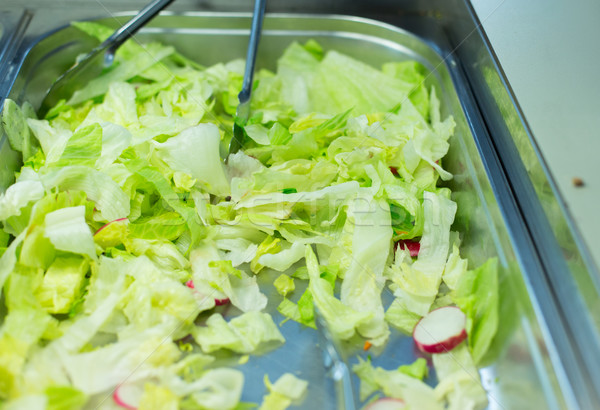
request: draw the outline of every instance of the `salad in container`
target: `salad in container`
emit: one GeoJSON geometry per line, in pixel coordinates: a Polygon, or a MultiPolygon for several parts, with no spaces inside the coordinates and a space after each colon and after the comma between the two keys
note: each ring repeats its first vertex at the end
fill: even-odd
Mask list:
{"type": "MultiPolygon", "coordinates": [[[[23,162],[14,182],[0,197],[0,282],[4,312],[0,333],[0,398],[7,409],[155,409],[273,409],[320,405],[311,393],[321,388],[294,366],[294,348],[287,350],[291,364],[276,376],[243,371],[255,361],[277,353],[295,340],[293,335],[318,334],[315,320],[321,316],[332,339],[341,346],[357,382],[356,401],[368,409],[482,409],[488,405],[478,372],[498,330],[499,304],[496,258],[474,267],[460,256],[461,233],[452,229],[457,207],[445,183],[454,177],[443,166],[455,124],[452,116],[442,117],[436,88],[424,85],[429,71],[417,61],[389,62],[378,68],[311,41],[290,43],[273,71],[261,70],[256,74],[244,149],[227,157],[244,66],[242,59],[202,67],[166,44],[129,41],[118,50],[114,65],[39,118],[31,105],[5,100],[1,124],[12,149],[20,153],[23,162]],[[414,344],[414,358],[398,368],[379,359],[392,339],[414,344]],[[246,391],[259,383],[262,400],[248,401],[246,391]]],[[[87,35],[104,40],[113,30],[95,22],[73,23],[87,35]]],[[[313,363],[317,370],[325,373],[324,363],[313,363]]]]}

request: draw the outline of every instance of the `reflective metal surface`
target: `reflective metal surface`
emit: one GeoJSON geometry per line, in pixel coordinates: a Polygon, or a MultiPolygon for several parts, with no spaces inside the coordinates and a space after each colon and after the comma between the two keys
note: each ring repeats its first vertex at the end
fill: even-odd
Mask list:
{"type": "Polygon", "coordinates": [[[48,110],[58,103],[62,99],[69,100],[75,90],[82,87],[100,74],[102,70],[111,66],[114,60],[115,53],[119,47],[149,21],[153,18],[162,10],[170,4],[173,0],[153,0],[130,20],[117,30],[99,45],[92,50],[83,57],[78,59],[75,64],[57,79],[52,85],[41,105],[38,111],[40,116],[44,116],[48,110]]]}
{"type": "MultiPolygon", "coordinates": [[[[584,319],[594,311],[587,309],[591,300],[580,296],[578,288],[588,272],[583,264],[569,265],[568,261],[580,261],[577,246],[567,255],[555,250],[558,221],[562,214],[552,218],[552,198],[543,201],[540,189],[530,188],[537,175],[535,157],[525,166],[522,146],[516,149],[512,136],[522,125],[515,113],[485,44],[464,4],[457,0],[440,7],[438,2],[406,2],[412,6],[404,15],[388,3],[370,10],[378,18],[395,24],[391,25],[355,17],[273,14],[266,16],[257,66],[274,69],[276,58],[291,41],[317,40],[327,49],[335,49],[377,66],[386,61],[417,59],[432,71],[427,81],[441,91],[444,115],[453,114],[458,126],[444,165],[456,176],[450,185],[459,209],[453,229],[463,232],[462,250],[472,269],[490,257],[497,256],[501,266],[500,280],[502,297],[512,301],[501,314],[501,328],[492,348],[488,366],[480,372],[489,395],[490,409],[555,408],[590,408],[596,398],[594,384],[576,339],[579,331],[569,321],[569,309],[576,309],[584,319]],[[420,38],[401,30],[398,25],[419,34],[420,38]],[[572,274],[570,269],[583,267],[583,274],[572,274]]],[[[205,65],[244,56],[248,32],[249,14],[193,13],[162,15],[136,36],[139,41],[159,40],[173,45],[188,57],[205,65]]],[[[310,381],[309,396],[301,407],[335,408],[334,386],[324,373],[316,333],[287,321],[281,329],[288,342],[284,347],[250,361],[241,368],[247,376],[243,400],[258,401],[264,392],[262,376],[266,372],[272,380],[288,370],[310,381]]],[[[80,36],[74,28],[64,28],[48,36],[24,38],[8,65],[3,61],[0,67],[19,74],[6,77],[0,85],[14,99],[39,104],[48,85],[70,65],[77,55],[89,48],[91,40],[80,36]]],[[[390,369],[413,361],[416,357],[411,338],[394,332],[385,350],[371,352],[374,364],[390,369]]],[[[7,144],[3,144],[0,153],[1,165],[13,169],[7,144]]],[[[592,344],[598,342],[589,323],[583,321],[580,325],[592,344]]],[[[366,356],[359,345],[350,343],[343,346],[349,352],[366,356]]],[[[343,10],[342,2],[322,3],[322,9],[343,10]]],[[[273,291],[269,274],[260,274],[261,285],[273,291]]],[[[109,18],[104,22],[115,27],[131,15],[127,14],[117,19],[109,18]]],[[[283,319],[276,311],[277,302],[271,302],[268,307],[277,322],[283,319]]],[[[367,7],[348,6],[368,15],[367,7]]],[[[435,375],[430,375],[429,382],[434,383],[435,375]]]]}

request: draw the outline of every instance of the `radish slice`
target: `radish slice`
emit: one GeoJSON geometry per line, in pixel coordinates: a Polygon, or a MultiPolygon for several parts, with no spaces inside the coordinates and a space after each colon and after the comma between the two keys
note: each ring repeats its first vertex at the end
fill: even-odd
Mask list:
{"type": "Polygon", "coordinates": [[[418,348],[422,351],[428,353],[443,353],[451,350],[467,338],[466,327],[466,316],[458,307],[448,306],[436,309],[430,312],[418,322],[413,331],[413,338],[418,348]]]}
{"type": "Polygon", "coordinates": [[[194,289],[194,284],[192,280],[188,280],[185,284],[188,288],[194,289]]]}
{"type": "Polygon", "coordinates": [[[373,402],[366,407],[366,410],[388,410],[405,409],[406,406],[403,400],[394,398],[385,397],[377,400],[373,402]]]}
{"type": "Polygon", "coordinates": [[[226,304],[230,302],[230,299],[228,298],[219,299],[215,298],[215,305],[217,306],[221,306],[226,304]]]}
{"type": "Polygon", "coordinates": [[[113,399],[116,404],[121,407],[132,410],[136,410],[138,406],[144,391],[144,387],[143,383],[125,383],[118,386],[113,393],[113,399]]]}
{"type": "Polygon", "coordinates": [[[419,253],[420,249],[420,244],[421,243],[410,240],[401,240],[397,242],[396,246],[403,250],[408,248],[411,257],[417,257],[419,253]]]}

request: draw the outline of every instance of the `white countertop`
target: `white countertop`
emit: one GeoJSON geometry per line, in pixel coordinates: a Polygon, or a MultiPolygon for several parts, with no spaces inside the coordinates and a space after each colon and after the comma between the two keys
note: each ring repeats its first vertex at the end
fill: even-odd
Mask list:
{"type": "Polygon", "coordinates": [[[471,0],[474,7],[527,121],[540,152],[575,224],[582,236],[597,266],[600,266],[600,177],[600,95],[600,1],[594,0],[567,1],[563,0],[471,0]],[[574,178],[582,178],[583,186],[578,187],[573,183],[574,178]]]}

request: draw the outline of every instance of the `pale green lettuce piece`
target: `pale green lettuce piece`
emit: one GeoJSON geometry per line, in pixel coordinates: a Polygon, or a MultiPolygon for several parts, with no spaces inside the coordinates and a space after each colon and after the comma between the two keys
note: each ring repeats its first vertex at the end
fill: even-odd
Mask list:
{"type": "Polygon", "coordinates": [[[476,364],[480,362],[489,348],[498,330],[499,323],[498,262],[497,258],[492,258],[475,270],[465,272],[460,278],[452,297],[455,302],[467,316],[466,330],[469,337],[468,342],[473,359],[476,364]]]}
{"type": "Polygon", "coordinates": [[[251,139],[255,142],[260,145],[266,145],[270,144],[269,136],[268,134],[269,130],[265,127],[260,124],[249,124],[244,127],[244,129],[250,139],[251,139]]]}
{"type": "Polygon", "coordinates": [[[134,255],[138,256],[145,255],[158,267],[165,271],[175,272],[185,270],[190,267],[190,262],[177,248],[172,242],[158,236],[156,239],[148,240],[133,238],[126,240],[126,249],[134,255]]]}
{"type": "Polygon", "coordinates": [[[450,290],[456,290],[459,283],[464,274],[467,272],[468,262],[466,259],[461,259],[459,251],[458,246],[454,243],[452,251],[448,258],[442,277],[444,283],[447,285],[450,290]]]}
{"type": "Polygon", "coordinates": [[[285,274],[281,274],[273,283],[274,286],[279,294],[285,297],[289,293],[294,291],[295,287],[293,278],[285,274]]]}
{"type": "Polygon", "coordinates": [[[262,410],[284,410],[293,404],[299,404],[301,401],[307,390],[308,384],[305,380],[300,379],[290,373],[285,373],[274,383],[272,385],[267,375],[264,376],[264,382],[269,392],[268,394],[264,396],[263,401],[259,409],[262,410]]]}
{"type": "Polygon", "coordinates": [[[127,230],[131,238],[149,240],[172,241],[176,240],[185,232],[187,228],[185,219],[179,214],[175,212],[167,212],[158,213],[152,216],[137,218],[134,223],[128,224],[127,230]]]}
{"type": "Polygon", "coordinates": [[[50,386],[45,390],[45,394],[48,399],[46,410],[61,410],[82,408],[85,404],[87,400],[87,396],[77,389],[70,386],[50,386]]]}
{"type": "Polygon", "coordinates": [[[4,410],[19,410],[23,409],[34,410],[47,410],[48,404],[48,397],[43,394],[37,394],[31,395],[21,396],[17,398],[13,399],[9,401],[4,404],[4,410]]]}
{"type": "Polygon", "coordinates": [[[396,298],[385,313],[385,320],[392,325],[406,334],[411,335],[415,326],[421,318],[422,316],[416,313],[411,312],[405,307],[400,298],[396,298]]]}
{"type": "MultiPolygon", "coordinates": [[[[351,253],[352,259],[349,268],[345,271],[341,289],[341,301],[347,306],[361,312],[371,313],[372,317],[370,321],[360,324],[357,329],[361,335],[367,338],[376,346],[384,344],[389,336],[389,330],[384,318],[384,310],[381,300],[381,292],[385,283],[383,271],[386,264],[391,246],[392,233],[389,208],[388,202],[381,200],[377,200],[362,189],[358,196],[351,201],[348,210],[348,218],[354,223],[351,253]]],[[[331,259],[328,263],[335,263],[331,259]]]]}
{"type": "Polygon", "coordinates": [[[143,410],[179,410],[179,398],[168,389],[159,385],[152,383],[146,383],[144,387],[144,391],[140,399],[138,409],[143,410]]]}
{"type": "Polygon", "coordinates": [[[244,263],[250,262],[256,255],[258,249],[258,245],[247,239],[239,237],[241,238],[229,238],[219,239],[214,242],[218,249],[229,251],[224,258],[231,260],[233,266],[236,267],[244,263]]]}
{"type": "Polygon", "coordinates": [[[91,231],[85,220],[85,206],[80,206],[63,208],[46,214],[44,225],[45,229],[45,236],[48,237],[56,249],[64,251],[88,256],[92,259],[96,258],[95,246],[91,231]]]}
{"type": "Polygon", "coordinates": [[[111,83],[119,82],[127,80],[133,77],[148,68],[156,64],[160,64],[160,61],[174,53],[173,47],[167,47],[155,43],[151,43],[143,46],[139,45],[139,51],[130,59],[122,59],[118,57],[116,59],[119,63],[103,74],[93,79],[81,89],[75,91],[66,104],[73,105],[79,104],[85,101],[105,94],[108,90],[111,83]]]}
{"type": "Polygon", "coordinates": [[[170,330],[175,323],[168,325],[148,328],[131,336],[98,348],[92,351],[68,353],[63,350],[55,349],[53,353],[63,367],[70,378],[74,387],[86,394],[95,394],[116,388],[118,384],[124,380],[131,382],[144,379],[150,376],[158,376],[163,371],[165,366],[171,366],[179,357],[182,352],[169,340],[164,339],[169,336],[170,330]],[[91,367],[94,371],[90,372],[91,367]]]}
{"type": "Polygon", "coordinates": [[[409,376],[398,370],[388,370],[378,367],[373,367],[369,361],[365,361],[359,358],[359,363],[353,366],[353,371],[357,374],[360,379],[360,394],[361,400],[364,400],[376,391],[381,390],[385,396],[404,400],[409,409],[430,410],[440,410],[444,409],[444,405],[438,399],[434,393],[434,389],[418,379],[409,376]]]}
{"type": "Polygon", "coordinates": [[[293,102],[295,111],[300,114],[315,111],[330,114],[335,114],[353,108],[356,115],[389,110],[407,98],[413,84],[391,77],[364,63],[334,51],[329,51],[322,59],[296,43],[288,47],[278,62],[278,73],[282,82],[282,99],[293,102]]]}
{"type": "Polygon", "coordinates": [[[374,316],[373,312],[367,311],[358,311],[344,304],[333,295],[333,289],[330,283],[325,279],[321,277],[319,265],[315,255],[310,246],[306,245],[305,255],[306,263],[310,279],[309,284],[309,288],[316,306],[324,317],[333,336],[343,340],[351,338],[355,333],[355,329],[370,322],[374,316]]]}
{"type": "Polygon", "coordinates": [[[457,205],[441,193],[433,193],[425,191],[423,195],[424,223],[423,235],[420,241],[420,250],[417,260],[413,263],[406,257],[406,253],[397,252],[395,261],[389,276],[393,282],[393,288],[395,296],[400,299],[405,309],[423,317],[428,312],[438,292],[449,251],[450,227],[453,223],[457,205]]]}
{"type": "Polygon", "coordinates": [[[259,259],[263,256],[268,254],[272,254],[280,252],[282,248],[281,246],[282,242],[280,238],[270,235],[265,238],[258,246],[256,253],[250,264],[251,271],[257,275],[265,266],[259,263],[259,259]]]}
{"type": "Polygon", "coordinates": [[[23,210],[30,202],[39,200],[43,197],[45,192],[43,184],[38,180],[21,180],[12,185],[2,194],[0,194],[0,220],[3,221],[13,216],[20,216],[23,210]]]}
{"type": "Polygon", "coordinates": [[[108,122],[106,122],[101,124],[102,128],[102,146],[100,158],[97,160],[95,165],[97,169],[102,170],[106,169],[110,165],[118,158],[125,149],[131,145],[132,137],[131,133],[127,129],[122,126],[108,122]]]}
{"type": "Polygon", "coordinates": [[[205,326],[195,328],[193,332],[194,339],[201,347],[204,352],[210,353],[220,349],[227,349],[239,353],[257,353],[264,349],[274,345],[279,345],[285,342],[284,338],[269,314],[254,311],[245,313],[234,318],[227,322],[220,314],[216,313],[209,317],[205,326]]]}
{"type": "Polygon", "coordinates": [[[73,132],[63,124],[51,125],[47,120],[29,119],[27,121],[28,126],[41,145],[42,150],[44,154],[46,163],[53,163],[58,161],[64,150],[70,137],[73,135],[73,132]]]}
{"type": "Polygon", "coordinates": [[[268,191],[270,192],[295,189],[296,192],[311,191],[316,191],[330,185],[337,177],[337,166],[326,160],[309,160],[308,159],[293,159],[280,163],[274,164],[267,169],[263,169],[253,174],[254,189],[261,192],[268,191]]]}
{"type": "Polygon", "coordinates": [[[38,143],[32,136],[27,123],[29,107],[24,105],[22,110],[13,100],[7,98],[4,102],[1,121],[5,133],[12,149],[22,153],[23,162],[35,154],[38,149],[38,143]]]}
{"type": "Polygon", "coordinates": [[[228,196],[230,191],[228,182],[219,152],[220,136],[218,128],[213,124],[202,124],[187,129],[178,135],[157,146],[163,160],[174,170],[187,173],[199,182],[207,192],[221,196],[228,196]]]}
{"type": "Polygon", "coordinates": [[[261,255],[258,259],[258,263],[265,266],[280,272],[286,271],[288,269],[295,263],[304,257],[305,249],[303,244],[299,242],[295,242],[288,247],[285,247],[280,251],[276,253],[268,253],[261,255]]]}
{"type": "Polygon", "coordinates": [[[85,166],[67,166],[54,170],[49,170],[41,175],[41,180],[46,189],[57,188],[62,191],[82,191],[86,193],[88,199],[94,202],[97,209],[99,210],[106,221],[114,221],[114,220],[127,217],[130,211],[130,203],[129,199],[123,190],[107,175],[85,166]]]}
{"type": "Polygon", "coordinates": [[[13,270],[17,262],[17,257],[16,253],[18,248],[23,242],[27,232],[23,232],[18,236],[17,236],[6,250],[0,257],[0,290],[3,287],[6,280],[13,270]]]}
{"type": "MultiPolygon", "coordinates": [[[[448,151],[449,147],[448,140],[453,133],[455,125],[453,118],[451,116],[440,122],[440,105],[435,93],[435,88],[432,88],[430,99],[430,114],[432,125],[427,124],[424,119],[414,127],[412,137],[403,148],[403,152],[406,163],[406,167],[410,173],[414,173],[421,160],[426,162],[437,171],[443,180],[448,180],[452,178],[451,174],[443,169],[436,161],[440,160],[448,151]]],[[[416,113],[416,109],[411,103],[403,104],[403,108],[416,113]]],[[[414,116],[419,114],[411,114],[414,116]]]]}
{"type": "Polygon", "coordinates": [[[19,257],[19,263],[25,266],[46,269],[52,264],[56,256],[56,250],[48,238],[44,234],[44,226],[35,225],[34,226],[24,240],[19,257]]]}
{"type": "Polygon", "coordinates": [[[227,368],[216,368],[207,371],[196,381],[187,384],[177,383],[171,390],[180,396],[190,396],[189,401],[194,405],[190,408],[217,409],[229,410],[233,409],[237,406],[241,397],[244,381],[243,373],[239,370],[227,368]]]}
{"type": "Polygon", "coordinates": [[[41,285],[36,289],[34,293],[42,308],[51,314],[68,313],[76,300],[80,297],[84,278],[89,268],[89,262],[82,257],[72,256],[68,257],[57,257],[45,273],[41,285]]]}
{"type": "Polygon", "coordinates": [[[439,382],[435,389],[435,394],[438,400],[446,402],[448,410],[460,410],[465,409],[480,410],[486,408],[488,403],[487,399],[487,395],[481,384],[479,373],[465,343],[463,343],[447,353],[437,354],[432,355],[433,362],[439,382]]]}
{"type": "Polygon", "coordinates": [[[308,192],[301,192],[286,194],[282,192],[273,192],[265,194],[261,194],[247,197],[235,205],[235,209],[250,208],[271,204],[286,203],[284,204],[302,203],[314,203],[323,200],[336,201],[340,201],[344,198],[353,196],[358,191],[359,185],[356,181],[352,181],[326,187],[316,191],[308,192]]]}
{"type": "Polygon", "coordinates": [[[262,170],[266,170],[266,167],[259,161],[255,158],[248,156],[242,151],[237,151],[239,152],[229,155],[227,163],[227,173],[231,179],[230,181],[232,201],[239,201],[242,197],[253,189],[254,185],[254,174],[262,170]]]}
{"type": "Polygon", "coordinates": [[[425,82],[428,75],[427,69],[420,63],[416,61],[405,61],[401,62],[393,62],[387,63],[382,66],[382,71],[389,75],[415,84],[409,95],[409,99],[425,119],[425,120],[429,120],[429,96],[425,82]]]}
{"type": "Polygon", "coordinates": [[[101,123],[105,121],[128,128],[135,130],[138,123],[138,118],[136,102],[136,95],[134,87],[130,84],[125,82],[113,82],[108,86],[108,90],[102,103],[94,107],[83,122],[80,127],[92,123],[101,123]]]}
{"type": "Polygon", "coordinates": [[[389,111],[398,104],[406,100],[409,92],[413,88],[413,84],[391,77],[368,65],[336,51],[329,51],[321,63],[319,72],[328,91],[332,101],[314,101],[316,111],[327,112],[331,113],[332,107],[337,112],[341,112],[353,107],[355,115],[389,111]]]}
{"type": "Polygon", "coordinates": [[[173,330],[174,334],[183,338],[199,312],[213,306],[204,306],[196,300],[191,289],[182,284],[182,278],[165,268],[153,263],[147,256],[143,255],[132,260],[126,271],[128,275],[135,279],[128,287],[122,296],[119,305],[130,323],[125,332],[136,332],[152,326],[166,325],[170,323],[179,323],[178,327],[173,330]]]}
{"type": "Polygon", "coordinates": [[[42,270],[23,267],[18,264],[12,271],[4,289],[5,302],[8,312],[0,329],[0,398],[15,397],[21,389],[23,383],[22,370],[28,355],[40,339],[53,318],[42,310],[32,293],[42,274],[42,270]]]}
{"type": "Polygon", "coordinates": [[[196,245],[201,238],[205,235],[205,231],[201,225],[196,210],[192,207],[188,206],[186,202],[182,201],[169,182],[163,173],[153,166],[149,166],[147,162],[142,160],[132,160],[126,164],[127,168],[137,177],[154,187],[167,205],[184,218],[189,229],[190,235],[190,241],[188,249],[186,249],[186,253],[190,250],[189,247],[196,245]]]}
{"type": "Polygon", "coordinates": [[[192,276],[196,290],[208,298],[213,299],[222,299],[229,298],[232,304],[244,312],[263,310],[267,304],[267,298],[260,290],[256,282],[256,277],[251,276],[240,270],[233,268],[231,261],[221,260],[221,256],[213,244],[206,242],[192,251],[190,258],[192,269],[192,276]]]}
{"type": "Polygon", "coordinates": [[[79,128],[70,136],[58,161],[52,164],[53,167],[58,167],[70,165],[81,165],[93,167],[101,156],[102,146],[102,128],[99,124],[95,123],[88,126],[79,128]]]}
{"type": "Polygon", "coordinates": [[[427,376],[428,372],[427,364],[427,360],[421,357],[417,359],[412,363],[408,365],[401,365],[397,370],[409,376],[413,377],[417,379],[422,380],[427,376]]]}
{"type": "MultiPolygon", "coordinates": [[[[294,42],[286,48],[283,54],[279,59],[277,65],[277,73],[281,80],[281,99],[291,102],[295,111],[300,114],[312,111],[311,102],[311,98],[318,98],[318,86],[311,89],[313,93],[309,94],[309,85],[315,77],[319,64],[319,59],[313,54],[299,44],[294,42]]],[[[323,96],[328,96],[324,92],[323,96]]]]}
{"type": "Polygon", "coordinates": [[[84,314],[78,315],[71,325],[65,330],[62,336],[52,341],[45,350],[49,354],[54,354],[59,351],[66,354],[72,354],[77,352],[96,335],[99,330],[110,317],[122,297],[123,287],[125,280],[125,270],[127,266],[127,262],[120,260],[115,260],[100,256],[99,261],[99,267],[89,284],[89,295],[84,302],[84,314]]]}

